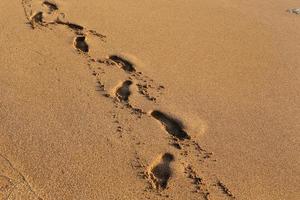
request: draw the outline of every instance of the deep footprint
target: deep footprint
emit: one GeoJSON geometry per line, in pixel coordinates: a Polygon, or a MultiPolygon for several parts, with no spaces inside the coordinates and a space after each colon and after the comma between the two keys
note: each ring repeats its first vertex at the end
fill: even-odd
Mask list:
{"type": "Polygon", "coordinates": [[[182,126],[181,123],[169,116],[159,111],[155,111],[157,110],[151,112],[151,116],[158,120],[164,125],[167,132],[173,136],[181,140],[188,139],[190,139],[190,136],[184,131],[182,126]]]}
{"type": "Polygon", "coordinates": [[[34,27],[35,27],[36,24],[38,24],[42,25],[43,23],[43,14],[42,12],[39,12],[35,13],[35,14],[31,16],[30,22],[33,28],[34,27]]]}
{"type": "Polygon", "coordinates": [[[74,44],[76,48],[77,49],[85,53],[87,53],[89,51],[89,47],[85,40],[86,40],[86,37],[84,36],[77,36],[75,39],[74,44]]]}
{"type": "Polygon", "coordinates": [[[65,23],[65,25],[66,25],[71,29],[75,30],[76,31],[85,29],[80,25],[72,23],[65,23]]]}
{"type": "Polygon", "coordinates": [[[167,187],[168,182],[172,174],[172,171],[170,167],[170,163],[175,160],[173,155],[169,153],[165,153],[160,159],[158,162],[159,163],[154,163],[154,165],[150,167],[148,174],[151,181],[152,182],[155,189],[166,189],[167,187]]]}
{"type": "Polygon", "coordinates": [[[85,28],[83,26],[73,23],[69,22],[65,22],[58,19],[57,18],[56,23],[59,24],[64,25],[71,29],[75,31],[81,31],[85,28]]]}
{"type": "Polygon", "coordinates": [[[49,1],[44,1],[43,4],[44,6],[48,7],[49,11],[52,12],[58,10],[58,6],[56,4],[49,1]]]}
{"type": "Polygon", "coordinates": [[[134,68],[132,63],[128,61],[123,58],[120,58],[122,57],[115,55],[113,55],[108,58],[111,60],[121,67],[124,71],[129,72],[134,72],[136,71],[135,68],[134,68]]]}
{"type": "Polygon", "coordinates": [[[129,97],[131,93],[129,88],[132,83],[132,81],[128,80],[124,82],[123,83],[116,91],[116,96],[120,101],[124,101],[127,102],[129,97]]]}

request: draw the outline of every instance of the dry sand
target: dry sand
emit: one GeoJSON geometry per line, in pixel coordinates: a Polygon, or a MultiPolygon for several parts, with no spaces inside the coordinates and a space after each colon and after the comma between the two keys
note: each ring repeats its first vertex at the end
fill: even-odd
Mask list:
{"type": "Polygon", "coordinates": [[[212,200],[226,199],[255,200],[296,200],[300,198],[300,147],[299,143],[300,105],[300,44],[300,12],[288,9],[300,8],[300,1],[292,0],[263,1],[191,0],[106,0],[57,0],[53,1],[31,0],[0,0],[0,39],[1,50],[0,63],[0,200],[77,200],[158,199],[191,200],[195,199],[212,200]]]}

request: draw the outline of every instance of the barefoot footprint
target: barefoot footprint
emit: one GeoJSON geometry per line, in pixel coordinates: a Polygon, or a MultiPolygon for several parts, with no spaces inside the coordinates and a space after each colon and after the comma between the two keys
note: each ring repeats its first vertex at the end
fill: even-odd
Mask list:
{"type": "Polygon", "coordinates": [[[43,14],[42,12],[38,12],[34,14],[30,17],[30,23],[32,27],[33,28],[37,26],[38,25],[42,25],[43,23],[43,14]]]}
{"type": "Polygon", "coordinates": [[[87,43],[86,42],[86,37],[82,35],[78,36],[77,36],[74,41],[74,45],[76,49],[82,52],[87,53],[89,51],[89,47],[87,43]]]}
{"type": "Polygon", "coordinates": [[[147,173],[151,183],[155,189],[166,189],[169,180],[172,175],[172,171],[170,167],[170,163],[175,160],[173,155],[169,153],[166,153],[163,155],[156,161],[151,165],[147,173]]]}
{"type": "Polygon", "coordinates": [[[43,4],[44,6],[48,7],[49,11],[49,13],[51,13],[58,10],[58,6],[54,3],[49,1],[44,1],[43,4]]]}
{"type": "Polygon", "coordinates": [[[134,68],[132,63],[125,59],[119,56],[115,55],[111,55],[110,57],[109,55],[109,59],[115,63],[119,66],[125,71],[129,73],[137,71],[134,69],[136,68],[134,68]]]}
{"type": "Polygon", "coordinates": [[[122,84],[116,91],[116,97],[121,101],[123,101],[127,102],[129,97],[131,93],[129,89],[129,88],[132,83],[132,81],[128,80],[127,80],[126,81],[122,83],[122,84]]]}
{"type": "Polygon", "coordinates": [[[183,127],[179,121],[159,111],[155,110],[151,112],[151,116],[155,118],[157,120],[161,122],[161,123],[165,128],[168,133],[175,137],[179,139],[179,140],[190,139],[190,137],[183,129],[183,127]]]}

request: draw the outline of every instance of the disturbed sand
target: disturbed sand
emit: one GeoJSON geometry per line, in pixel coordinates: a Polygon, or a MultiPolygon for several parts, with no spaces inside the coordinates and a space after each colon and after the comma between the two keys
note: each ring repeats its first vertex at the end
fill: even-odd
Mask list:
{"type": "Polygon", "coordinates": [[[300,106],[300,44],[300,4],[297,0],[257,1],[193,0],[187,1],[105,0],[16,0],[0,0],[0,39],[1,48],[0,67],[0,200],[58,200],[172,199],[176,200],[189,199],[217,200],[221,199],[298,200],[300,195],[300,146],[299,142],[300,106]]]}

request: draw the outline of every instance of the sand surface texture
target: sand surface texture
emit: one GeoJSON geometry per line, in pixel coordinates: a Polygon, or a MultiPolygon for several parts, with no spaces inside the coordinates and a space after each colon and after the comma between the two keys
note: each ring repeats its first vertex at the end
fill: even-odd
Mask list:
{"type": "Polygon", "coordinates": [[[20,0],[0,0],[0,43],[1,47],[0,64],[0,200],[141,200],[145,199],[186,200],[300,200],[300,144],[299,140],[300,120],[300,2],[295,0],[253,0],[249,1],[229,0],[20,0]]]}

